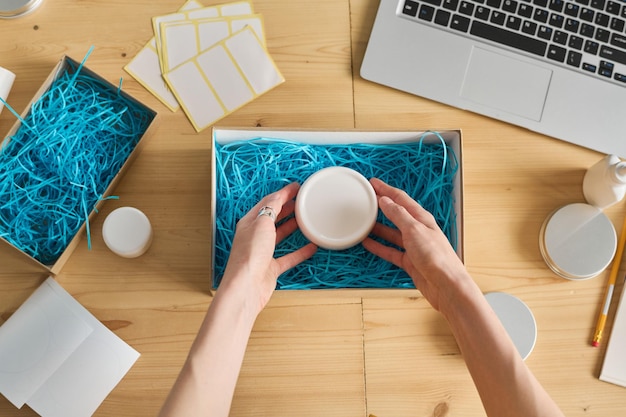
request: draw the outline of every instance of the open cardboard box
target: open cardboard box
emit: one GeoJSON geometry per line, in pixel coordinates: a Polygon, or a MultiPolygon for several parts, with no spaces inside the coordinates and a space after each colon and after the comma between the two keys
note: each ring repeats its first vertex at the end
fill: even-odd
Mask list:
{"type": "MultiPolygon", "coordinates": [[[[285,129],[258,128],[244,129],[214,127],[212,133],[213,142],[222,145],[238,141],[255,139],[260,137],[287,140],[311,144],[354,144],[359,143],[382,144],[398,144],[416,142],[422,137],[425,131],[373,131],[351,130],[329,131],[302,129],[293,130],[285,129]]],[[[463,182],[462,159],[462,143],[460,130],[443,130],[438,132],[444,140],[454,151],[458,161],[459,167],[454,179],[453,191],[457,236],[456,248],[458,256],[463,260],[463,182]]],[[[215,269],[215,256],[216,216],[220,215],[216,210],[216,157],[215,146],[212,146],[212,201],[213,237],[211,248],[213,289],[216,285],[215,269]]],[[[435,135],[429,135],[424,139],[426,143],[439,140],[435,135]]]]}
{"type": "MultiPolygon", "coordinates": [[[[14,253],[28,262],[54,276],[58,273],[80,241],[85,232],[87,225],[84,221],[79,230],[73,237],[62,253],[53,264],[45,265],[24,251],[16,247],[7,240],[0,238],[0,246],[8,248],[8,252],[14,253]]],[[[122,97],[140,107],[148,116],[151,120],[143,135],[118,172],[106,188],[103,197],[109,196],[144,146],[146,138],[152,134],[158,123],[157,112],[144,105],[123,91],[118,92],[122,97]]],[[[42,95],[46,93],[52,84],[65,70],[78,68],[80,64],[69,57],[63,56],[42,85],[21,115],[22,119],[26,119],[33,105],[42,95]]],[[[105,80],[94,72],[83,66],[80,70],[81,74],[87,75],[96,79],[107,87],[117,92],[120,87],[105,80]]],[[[0,145],[0,150],[19,129],[22,121],[18,120],[12,127],[0,145]]],[[[88,218],[91,222],[104,202],[101,198],[90,211],[88,218]]]]}

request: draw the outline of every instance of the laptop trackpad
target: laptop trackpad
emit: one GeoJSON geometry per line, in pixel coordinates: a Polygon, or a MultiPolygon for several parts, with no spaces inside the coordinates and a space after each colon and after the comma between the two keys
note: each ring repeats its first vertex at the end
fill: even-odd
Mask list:
{"type": "Polygon", "coordinates": [[[540,121],[551,76],[553,71],[532,64],[479,48],[473,47],[470,59],[461,90],[461,97],[494,109],[503,111],[533,120],[540,121]]]}

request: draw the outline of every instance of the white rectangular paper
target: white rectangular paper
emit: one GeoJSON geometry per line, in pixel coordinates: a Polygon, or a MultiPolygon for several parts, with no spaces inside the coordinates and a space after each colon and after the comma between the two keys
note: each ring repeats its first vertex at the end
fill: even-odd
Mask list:
{"type": "Polygon", "coordinates": [[[200,131],[214,123],[221,118],[283,82],[283,77],[261,42],[248,25],[245,28],[163,75],[195,129],[200,131]],[[216,113],[214,105],[217,100],[224,111],[220,114],[216,113]]]}
{"type": "Polygon", "coordinates": [[[248,102],[254,99],[254,95],[249,86],[245,78],[242,77],[237,66],[224,47],[218,47],[209,50],[204,54],[200,55],[197,59],[198,64],[213,87],[214,91],[221,100],[227,111],[234,111],[244,103],[248,102]]]}
{"type": "MultiPolygon", "coordinates": [[[[214,18],[220,16],[219,11],[213,7],[208,7],[195,10],[154,17],[152,21],[157,51],[162,51],[162,40],[160,26],[162,24],[170,22],[178,22],[195,18],[214,18]],[[191,13],[195,13],[193,18],[191,13]]],[[[160,58],[161,64],[163,64],[162,56],[160,58]]],[[[161,69],[164,69],[162,65],[161,69]]]]}
{"type": "Polygon", "coordinates": [[[284,80],[267,51],[258,40],[252,30],[242,30],[238,35],[230,38],[225,41],[225,45],[230,52],[246,78],[250,83],[256,94],[260,95],[282,82],[284,80]]]}
{"type": "Polygon", "coordinates": [[[127,373],[139,357],[138,353],[101,324],[100,326],[51,377],[47,382],[27,403],[35,411],[43,417],[80,417],[91,416],[127,373]]]}
{"type": "Polygon", "coordinates": [[[180,107],[174,96],[170,91],[165,81],[162,76],[158,55],[156,50],[156,46],[153,39],[150,43],[143,48],[133,59],[130,63],[125,66],[124,69],[166,106],[170,111],[175,111],[180,107]]]}
{"type": "Polygon", "coordinates": [[[599,379],[603,381],[626,387],[626,289],[626,284],[622,290],[618,306],[616,312],[601,371],[599,379]]]}
{"type": "Polygon", "coordinates": [[[32,396],[85,340],[94,330],[57,297],[51,297],[49,287],[44,285],[39,287],[0,328],[0,391],[14,406],[21,408],[32,396]]]}
{"type": "Polygon", "coordinates": [[[171,85],[180,86],[176,94],[180,102],[183,103],[183,108],[194,126],[197,130],[202,126],[208,125],[213,121],[222,117],[226,114],[226,110],[218,100],[210,85],[207,84],[200,70],[192,60],[178,67],[175,71],[171,72],[166,75],[171,85]]]}
{"type": "Polygon", "coordinates": [[[253,12],[252,9],[251,3],[247,1],[241,1],[239,2],[228,3],[220,5],[220,11],[222,16],[230,16],[251,14],[253,12]]]}
{"type": "MultiPolygon", "coordinates": [[[[57,359],[53,362],[48,359],[58,354],[53,343],[42,344],[46,348],[38,353],[39,362],[55,363],[46,369],[47,379],[43,381],[25,402],[42,417],[80,417],[91,416],[128,371],[139,357],[139,353],[129,346],[101,323],[64,290],[54,279],[48,278],[33,295],[0,329],[4,328],[9,321],[14,320],[22,331],[30,334],[39,333],[48,334],[51,340],[71,340],[76,347],[62,362],[57,359]],[[51,317],[42,316],[41,305],[54,306],[56,326],[51,326],[51,317]],[[57,323],[63,316],[71,324],[57,323]],[[37,317],[37,320],[22,321],[23,317],[37,317]],[[85,336],[85,327],[88,332],[85,336]]],[[[14,346],[20,344],[23,350],[31,350],[38,345],[29,344],[30,338],[19,337],[14,340],[7,331],[0,340],[2,345],[8,342],[14,346]]],[[[23,370],[16,370],[13,377],[18,378],[20,373],[25,371],[30,372],[30,367],[23,370]]],[[[46,312],[51,309],[46,306],[46,312]]]]}
{"type": "MultiPolygon", "coordinates": [[[[198,48],[197,31],[195,25],[177,22],[176,24],[166,23],[161,23],[161,30],[163,42],[159,53],[163,65],[162,72],[164,73],[188,60],[198,54],[198,48]]],[[[224,37],[228,36],[228,31],[226,26],[224,32],[224,37]]]]}

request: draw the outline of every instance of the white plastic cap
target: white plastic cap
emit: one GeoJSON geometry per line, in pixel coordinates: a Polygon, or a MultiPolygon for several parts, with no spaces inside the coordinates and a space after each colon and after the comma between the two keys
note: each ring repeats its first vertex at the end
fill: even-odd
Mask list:
{"type": "Polygon", "coordinates": [[[102,233],[104,241],[108,248],[113,252],[120,256],[128,258],[133,258],[143,255],[148,249],[152,241],[152,228],[149,220],[144,213],[137,209],[132,207],[120,207],[111,212],[104,221],[102,233]]]}
{"type": "Polygon", "coordinates": [[[614,165],[614,172],[613,172],[615,180],[619,182],[619,183],[626,184],[626,162],[621,161],[614,165]]]}
{"type": "Polygon", "coordinates": [[[321,170],[310,176],[304,183],[298,193],[296,200],[295,213],[298,224],[302,232],[310,241],[323,248],[333,250],[343,250],[356,245],[366,238],[372,229],[376,221],[378,210],[377,196],[373,188],[367,179],[355,170],[343,167],[330,167],[321,170]]]}
{"type": "MultiPolygon", "coordinates": [[[[6,102],[16,77],[14,73],[0,66],[0,98],[6,102]]],[[[4,103],[0,102],[0,113],[4,107],[4,103]]]]}

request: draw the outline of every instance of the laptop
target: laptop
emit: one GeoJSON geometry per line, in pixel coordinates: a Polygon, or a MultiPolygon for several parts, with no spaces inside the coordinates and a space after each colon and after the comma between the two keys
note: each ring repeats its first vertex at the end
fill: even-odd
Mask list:
{"type": "Polygon", "coordinates": [[[601,152],[626,158],[626,2],[622,0],[381,0],[360,71],[362,77],[367,80],[526,128],[530,130],[601,152]]]}

